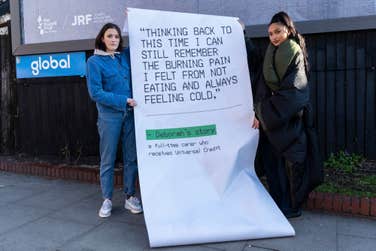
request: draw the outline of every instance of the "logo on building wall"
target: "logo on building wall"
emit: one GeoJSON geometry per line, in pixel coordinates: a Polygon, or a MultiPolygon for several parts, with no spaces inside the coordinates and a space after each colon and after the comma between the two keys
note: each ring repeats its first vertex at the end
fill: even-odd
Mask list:
{"type": "Polygon", "coordinates": [[[76,26],[87,25],[93,20],[93,18],[92,14],[87,14],[85,15],[77,15],[73,16],[74,20],[72,24],[72,26],[76,26]]]}
{"type": "Polygon", "coordinates": [[[31,68],[32,75],[37,76],[39,75],[41,71],[46,70],[52,69],[54,70],[59,68],[62,69],[69,69],[71,68],[70,59],[70,54],[66,54],[66,56],[60,59],[56,59],[52,56],[47,56],[49,57],[42,60],[42,57],[40,56],[35,60],[31,62],[30,66],[31,68]]]}
{"type": "Polygon", "coordinates": [[[71,25],[74,26],[84,26],[89,25],[92,23],[97,23],[104,24],[110,22],[114,22],[114,20],[110,15],[103,12],[97,12],[99,13],[90,14],[92,13],[87,13],[75,15],[74,14],[73,19],[71,25]]]}
{"type": "Polygon", "coordinates": [[[45,18],[40,15],[39,15],[37,19],[37,26],[40,35],[44,35],[49,33],[53,33],[57,32],[56,28],[57,24],[57,22],[55,19],[54,21],[49,18],[45,18]]]}
{"type": "Polygon", "coordinates": [[[41,55],[22,56],[16,57],[16,66],[17,78],[35,78],[44,77],[67,76],[72,76],[77,75],[81,76],[85,75],[86,63],[86,59],[85,52],[75,52],[73,53],[45,54],[41,55]]]}

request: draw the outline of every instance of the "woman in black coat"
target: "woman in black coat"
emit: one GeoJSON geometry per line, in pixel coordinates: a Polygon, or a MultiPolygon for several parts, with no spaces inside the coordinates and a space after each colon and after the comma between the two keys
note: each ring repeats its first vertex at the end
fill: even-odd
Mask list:
{"type": "Polygon", "coordinates": [[[301,207],[311,190],[322,181],[322,164],[320,159],[312,117],[307,76],[308,70],[307,56],[304,38],[297,32],[291,19],[285,12],[279,12],[273,16],[268,28],[270,43],[267,49],[264,59],[262,78],[258,81],[255,99],[255,110],[257,118],[253,123],[253,128],[260,128],[260,139],[255,163],[258,170],[262,169],[266,176],[269,191],[274,200],[286,217],[297,217],[301,215],[301,207]]]}

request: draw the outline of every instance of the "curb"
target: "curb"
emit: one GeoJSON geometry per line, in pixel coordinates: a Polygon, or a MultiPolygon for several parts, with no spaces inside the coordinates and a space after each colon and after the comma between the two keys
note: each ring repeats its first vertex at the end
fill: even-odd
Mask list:
{"type": "MultiPolygon", "coordinates": [[[[23,162],[11,160],[0,160],[0,171],[10,172],[14,173],[30,175],[35,176],[39,176],[54,179],[58,179],[73,180],[85,182],[93,184],[99,184],[99,170],[98,166],[87,166],[87,167],[71,165],[64,164],[60,164],[56,165],[48,163],[42,162],[23,162]]],[[[115,168],[114,181],[114,187],[121,187],[123,184],[122,174],[122,170],[118,168],[115,168]]]]}
{"type": "MultiPolygon", "coordinates": [[[[79,166],[63,164],[56,165],[43,162],[24,162],[6,159],[0,159],[0,171],[10,172],[35,176],[40,176],[55,179],[75,180],[95,184],[99,184],[99,170],[98,166],[79,166]]],[[[323,211],[340,214],[376,218],[376,198],[360,197],[337,194],[317,192],[313,191],[309,195],[308,199],[303,208],[312,211],[323,211]]],[[[116,167],[115,170],[114,183],[115,187],[120,187],[123,185],[122,170],[116,167]]]]}
{"type": "Polygon", "coordinates": [[[308,199],[304,207],[305,209],[315,211],[323,211],[340,214],[359,216],[363,216],[367,217],[376,218],[376,198],[360,197],[344,195],[340,194],[326,193],[313,191],[309,195],[308,199]]]}

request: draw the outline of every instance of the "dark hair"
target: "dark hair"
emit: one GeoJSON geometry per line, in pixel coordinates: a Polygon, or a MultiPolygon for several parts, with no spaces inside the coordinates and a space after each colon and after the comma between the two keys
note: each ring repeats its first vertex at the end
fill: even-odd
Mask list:
{"type": "Polygon", "coordinates": [[[121,31],[119,27],[115,24],[111,23],[108,23],[104,25],[99,32],[95,40],[95,48],[98,49],[105,51],[106,51],[106,47],[103,41],[102,40],[106,31],[109,29],[116,29],[120,37],[119,45],[116,51],[121,51],[123,46],[123,39],[121,35],[121,31]]]}
{"type": "Polygon", "coordinates": [[[308,62],[308,54],[306,48],[305,40],[303,36],[298,32],[292,20],[289,15],[285,12],[281,11],[281,12],[276,13],[272,18],[269,24],[269,26],[273,23],[280,23],[285,26],[287,27],[289,34],[289,38],[294,39],[299,45],[303,53],[306,69],[307,72],[309,67],[308,62]]]}

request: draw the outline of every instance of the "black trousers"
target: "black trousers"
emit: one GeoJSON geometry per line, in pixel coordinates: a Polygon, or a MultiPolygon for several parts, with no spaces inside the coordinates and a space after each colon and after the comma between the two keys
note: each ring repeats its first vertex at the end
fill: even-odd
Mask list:
{"type": "Polygon", "coordinates": [[[302,165],[295,163],[295,164],[288,161],[282,156],[280,156],[268,140],[265,134],[260,132],[260,139],[255,163],[256,167],[262,166],[263,173],[266,177],[269,193],[282,212],[289,212],[297,209],[301,206],[295,203],[295,192],[299,185],[299,180],[300,170],[302,165]]]}

